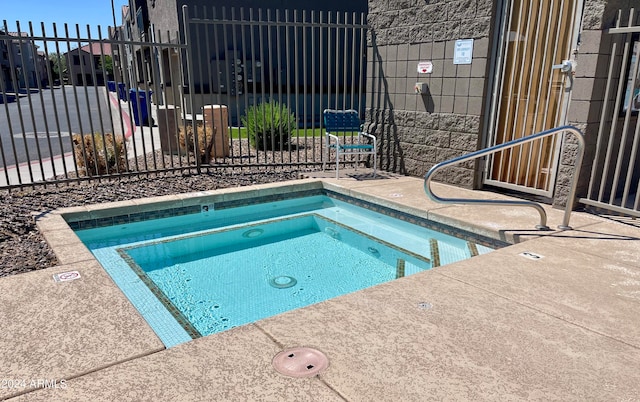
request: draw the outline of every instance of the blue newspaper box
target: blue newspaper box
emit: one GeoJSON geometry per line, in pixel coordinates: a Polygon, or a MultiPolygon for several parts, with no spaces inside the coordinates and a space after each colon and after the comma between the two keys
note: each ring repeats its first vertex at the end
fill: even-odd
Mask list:
{"type": "Polygon", "coordinates": [[[116,85],[115,81],[107,81],[107,87],[109,92],[116,92],[116,85]]]}

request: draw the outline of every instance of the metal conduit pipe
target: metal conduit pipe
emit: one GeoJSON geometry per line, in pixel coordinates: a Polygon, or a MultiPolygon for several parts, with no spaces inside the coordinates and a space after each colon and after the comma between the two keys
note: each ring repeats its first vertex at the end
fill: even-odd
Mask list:
{"type": "Polygon", "coordinates": [[[448,198],[440,197],[433,193],[431,186],[431,181],[436,172],[448,166],[489,155],[504,149],[511,148],[529,142],[546,137],[554,135],[560,132],[567,132],[572,134],[578,139],[578,149],[570,189],[567,200],[562,224],[557,227],[561,230],[571,230],[569,223],[571,212],[576,199],[577,177],[583,158],[585,145],[584,134],[576,127],[567,125],[558,127],[544,131],[528,136],[490,147],[465,155],[460,156],[434,165],[426,174],[424,178],[424,190],[427,196],[432,200],[439,203],[448,204],[491,205],[520,206],[532,207],[538,211],[540,218],[540,223],[536,225],[536,229],[543,230],[549,230],[547,223],[547,215],[541,204],[532,201],[520,200],[487,200],[456,198],[448,198]]]}

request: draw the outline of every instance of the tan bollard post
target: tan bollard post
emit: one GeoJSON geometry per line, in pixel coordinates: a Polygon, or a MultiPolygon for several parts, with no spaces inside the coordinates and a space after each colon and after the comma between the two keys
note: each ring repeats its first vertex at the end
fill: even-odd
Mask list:
{"type": "Polygon", "coordinates": [[[179,109],[179,106],[169,105],[162,105],[158,107],[157,114],[161,150],[163,154],[170,155],[175,155],[181,153],[179,148],[178,128],[177,127],[176,121],[179,109]]]}
{"type": "Polygon", "coordinates": [[[210,158],[222,157],[226,157],[230,155],[228,129],[228,108],[224,105],[205,105],[203,108],[203,115],[207,136],[209,141],[213,141],[210,148],[211,149],[210,158]]]}

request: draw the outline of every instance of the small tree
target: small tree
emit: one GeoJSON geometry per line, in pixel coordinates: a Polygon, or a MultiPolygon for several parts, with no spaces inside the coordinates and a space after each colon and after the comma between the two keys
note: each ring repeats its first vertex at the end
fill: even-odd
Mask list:
{"type": "Polygon", "coordinates": [[[100,59],[100,69],[104,68],[106,72],[108,77],[113,77],[113,61],[111,56],[105,55],[100,59]]]}
{"type": "Polygon", "coordinates": [[[48,55],[52,67],[53,77],[55,79],[61,80],[67,67],[66,65],[67,63],[66,57],[65,57],[59,53],[53,52],[48,55]]]}

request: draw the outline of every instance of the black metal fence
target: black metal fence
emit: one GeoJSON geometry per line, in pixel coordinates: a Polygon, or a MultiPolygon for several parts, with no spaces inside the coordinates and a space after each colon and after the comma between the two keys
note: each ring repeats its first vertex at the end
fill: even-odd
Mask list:
{"type": "Polygon", "coordinates": [[[30,22],[26,30],[18,24],[11,32],[6,21],[0,29],[0,110],[0,154],[0,188],[6,188],[167,171],[238,167],[292,168],[318,166],[322,164],[324,139],[321,117],[325,108],[348,109],[364,110],[367,27],[364,14],[230,9],[188,9],[184,7],[179,31],[151,32],[130,36],[126,29],[113,30],[108,37],[92,37],[90,29],[64,25],[61,33],[54,24],[50,33],[42,23],[36,34],[30,22]]]}

